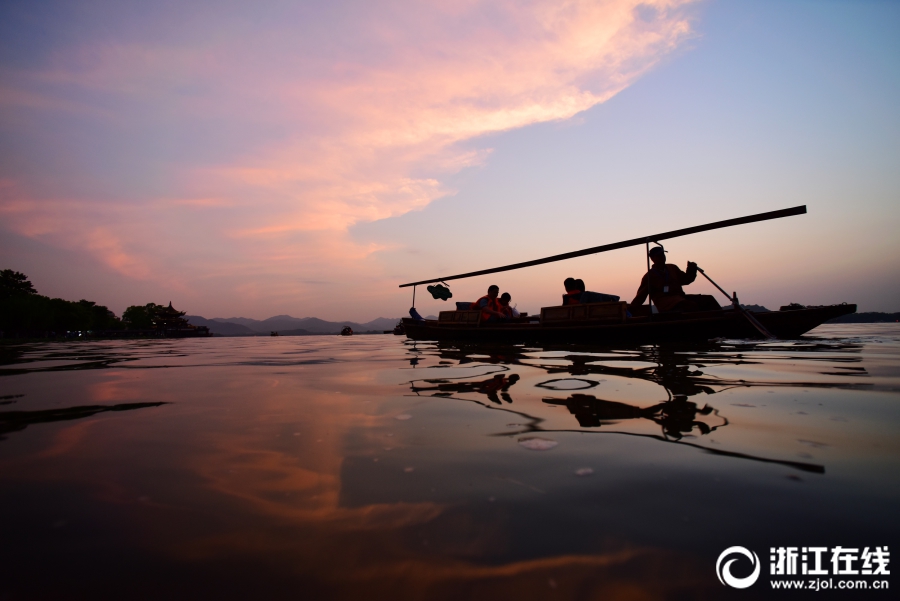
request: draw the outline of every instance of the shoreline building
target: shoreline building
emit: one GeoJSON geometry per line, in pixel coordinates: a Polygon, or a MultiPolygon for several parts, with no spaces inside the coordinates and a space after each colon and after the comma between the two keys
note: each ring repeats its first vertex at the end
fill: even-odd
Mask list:
{"type": "Polygon", "coordinates": [[[175,309],[170,301],[167,307],[164,307],[153,312],[151,319],[152,323],[158,334],[167,337],[207,337],[211,335],[207,326],[195,326],[190,324],[184,317],[187,312],[175,309]]]}

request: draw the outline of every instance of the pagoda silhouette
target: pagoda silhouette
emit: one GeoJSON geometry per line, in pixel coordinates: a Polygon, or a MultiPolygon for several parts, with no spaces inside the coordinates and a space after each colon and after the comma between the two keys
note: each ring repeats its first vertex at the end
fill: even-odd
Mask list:
{"type": "Polygon", "coordinates": [[[167,337],[206,337],[211,335],[207,326],[192,326],[184,316],[186,312],[175,309],[170,301],[167,307],[162,307],[157,309],[151,313],[151,321],[158,334],[167,337]]]}

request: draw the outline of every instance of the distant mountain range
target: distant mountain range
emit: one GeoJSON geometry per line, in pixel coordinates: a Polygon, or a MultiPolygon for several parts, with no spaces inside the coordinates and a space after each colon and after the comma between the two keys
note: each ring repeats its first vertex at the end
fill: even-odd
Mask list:
{"type": "Polygon", "coordinates": [[[224,336],[245,336],[270,335],[273,331],[283,335],[304,335],[337,334],[346,326],[350,326],[355,333],[369,333],[376,332],[380,333],[386,330],[392,330],[400,318],[380,318],[364,323],[358,323],[349,321],[331,322],[312,317],[298,318],[287,315],[279,315],[263,320],[258,320],[240,317],[207,319],[200,316],[184,316],[192,325],[208,327],[213,334],[224,336]]]}
{"type": "MultiPolygon", "coordinates": [[[[247,336],[270,335],[273,331],[283,335],[309,335],[338,334],[344,326],[350,326],[357,333],[380,333],[394,328],[400,318],[379,318],[363,324],[349,321],[331,322],[312,317],[298,318],[287,315],[279,315],[263,320],[258,320],[240,317],[207,319],[200,316],[185,316],[189,323],[196,326],[207,326],[213,334],[221,336],[247,336]]],[[[847,315],[831,320],[827,323],[879,323],[900,321],[900,313],[865,312],[847,315]]],[[[741,305],[744,309],[754,312],[769,312],[765,306],[752,305],[741,305]]],[[[437,319],[430,314],[427,319],[437,319]]]]}

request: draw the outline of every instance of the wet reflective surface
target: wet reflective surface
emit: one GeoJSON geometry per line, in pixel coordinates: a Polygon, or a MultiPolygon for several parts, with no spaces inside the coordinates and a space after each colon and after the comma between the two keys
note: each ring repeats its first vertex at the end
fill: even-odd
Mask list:
{"type": "MultiPolygon", "coordinates": [[[[900,486],[900,326],[880,325],[822,326],[800,341],[768,343],[740,341],[627,348],[479,346],[415,343],[393,336],[239,338],[4,345],[0,348],[0,561],[0,598],[182,598],[214,595],[225,598],[665,598],[730,597],[715,575],[715,560],[723,549],[737,544],[756,550],[766,567],[771,546],[872,546],[898,543],[900,486]]],[[[762,599],[772,592],[759,588],[729,592],[762,599]]]]}

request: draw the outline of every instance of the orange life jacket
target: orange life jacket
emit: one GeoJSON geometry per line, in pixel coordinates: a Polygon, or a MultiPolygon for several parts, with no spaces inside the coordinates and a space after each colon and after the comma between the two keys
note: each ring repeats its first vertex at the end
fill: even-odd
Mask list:
{"type": "Polygon", "coordinates": [[[567,292],[565,296],[566,297],[565,302],[566,305],[580,304],[580,298],[584,291],[573,291],[571,292],[567,292]]]}
{"type": "MultiPolygon", "coordinates": [[[[502,307],[499,302],[498,298],[491,299],[489,295],[485,295],[470,305],[470,310],[483,309],[490,309],[498,312],[502,312],[502,307]],[[481,305],[481,301],[487,300],[487,302],[483,308],[481,305]]],[[[495,316],[486,311],[482,310],[481,317],[481,321],[485,321],[495,316]]]]}

